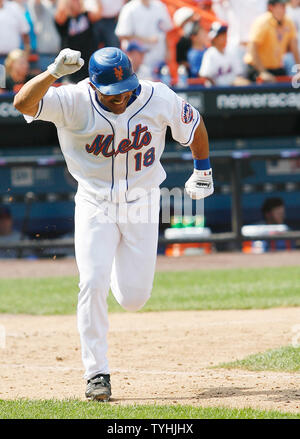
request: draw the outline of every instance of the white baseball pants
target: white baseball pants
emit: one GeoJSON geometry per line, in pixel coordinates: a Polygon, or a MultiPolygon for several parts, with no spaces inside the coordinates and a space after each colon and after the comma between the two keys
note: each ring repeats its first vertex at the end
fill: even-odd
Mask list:
{"type": "Polygon", "coordinates": [[[77,313],[77,323],[81,341],[82,359],[85,370],[84,378],[88,380],[99,373],[108,374],[109,370],[107,355],[107,339],[108,325],[107,298],[110,286],[115,298],[124,309],[131,311],[140,310],[150,297],[154,277],[157,249],[159,209],[159,189],[133,202],[116,204],[106,201],[98,201],[89,199],[78,193],[75,198],[75,255],[80,277],[77,313]]]}

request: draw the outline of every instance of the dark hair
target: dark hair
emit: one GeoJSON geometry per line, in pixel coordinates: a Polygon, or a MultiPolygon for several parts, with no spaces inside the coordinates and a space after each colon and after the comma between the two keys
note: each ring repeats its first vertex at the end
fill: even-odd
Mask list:
{"type": "Polygon", "coordinates": [[[268,213],[274,208],[282,206],[284,206],[283,200],[281,198],[277,197],[272,197],[274,198],[267,198],[264,202],[261,209],[262,211],[263,216],[268,213]]]}
{"type": "Polygon", "coordinates": [[[268,5],[274,5],[278,3],[280,3],[284,4],[288,3],[288,0],[268,0],[268,5]]]}

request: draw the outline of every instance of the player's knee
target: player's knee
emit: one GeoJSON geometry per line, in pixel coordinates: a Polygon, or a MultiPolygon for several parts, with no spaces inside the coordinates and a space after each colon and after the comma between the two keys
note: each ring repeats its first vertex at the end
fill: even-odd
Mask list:
{"type": "Polygon", "coordinates": [[[120,299],[120,304],[125,310],[134,312],[139,310],[143,307],[150,297],[151,293],[151,290],[145,291],[145,289],[134,288],[130,288],[129,294],[126,294],[126,291],[123,291],[123,295],[121,301],[120,299]]]}
{"type": "Polygon", "coordinates": [[[109,283],[109,277],[102,270],[98,270],[85,276],[80,279],[79,287],[80,289],[80,294],[91,293],[95,292],[96,293],[103,288],[109,283]]]}

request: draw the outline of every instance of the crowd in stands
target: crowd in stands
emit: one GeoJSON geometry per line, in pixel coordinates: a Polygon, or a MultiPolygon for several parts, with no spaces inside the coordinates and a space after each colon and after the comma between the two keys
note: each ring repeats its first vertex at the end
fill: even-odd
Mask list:
{"type": "Polygon", "coordinates": [[[127,52],[140,79],[163,80],[171,85],[191,83],[191,79],[205,86],[225,86],[275,82],[280,77],[291,76],[297,72],[293,70],[295,64],[300,64],[300,0],[185,0],[185,7],[182,2],[163,0],[0,0],[0,64],[4,64],[6,69],[6,88],[0,91],[16,91],[31,77],[47,68],[63,47],[80,50],[86,65],[67,81],[77,82],[88,76],[88,60],[92,52],[98,48],[110,46],[120,47],[127,52]]]}

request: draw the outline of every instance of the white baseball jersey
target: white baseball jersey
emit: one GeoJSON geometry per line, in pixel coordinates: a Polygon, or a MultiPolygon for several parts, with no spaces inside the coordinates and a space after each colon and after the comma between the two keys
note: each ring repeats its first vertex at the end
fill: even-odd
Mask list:
{"type": "Polygon", "coordinates": [[[192,144],[195,131],[200,121],[200,116],[197,110],[187,103],[164,84],[141,80],[141,91],[135,100],[129,105],[124,113],[118,115],[106,110],[100,105],[95,92],[89,84],[89,80],[85,79],[79,83],[57,87],[50,87],[40,103],[38,112],[35,117],[25,116],[28,123],[35,119],[53,122],[57,128],[60,145],[69,171],[79,184],[78,189],[90,196],[115,202],[132,201],[139,198],[137,190],[141,189],[147,193],[153,188],[158,187],[165,178],[166,174],[159,160],[164,150],[167,125],[171,128],[173,139],[185,146],[192,144]]]}
{"type": "Polygon", "coordinates": [[[172,29],[173,25],[166,5],[160,1],[155,0],[151,0],[148,6],[144,5],[140,0],[133,0],[124,5],[120,13],[115,31],[116,35],[120,38],[128,36],[145,37],[156,37],[158,41],[154,44],[144,44],[148,50],[145,54],[143,64],[150,67],[151,71],[156,68],[159,64],[163,63],[166,57],[166,33],[172,29]]]}
{"type": "Polygon", "coordinates": [[[237,57],[232,53],[228,51],[222,53],[214,47],[212,46],[204,53],[199,73],[200,76],[209,78],[213,80],[217,86],[228,86],[232,85],[236,77],[242,73],[240,64],[237,57]]]}

